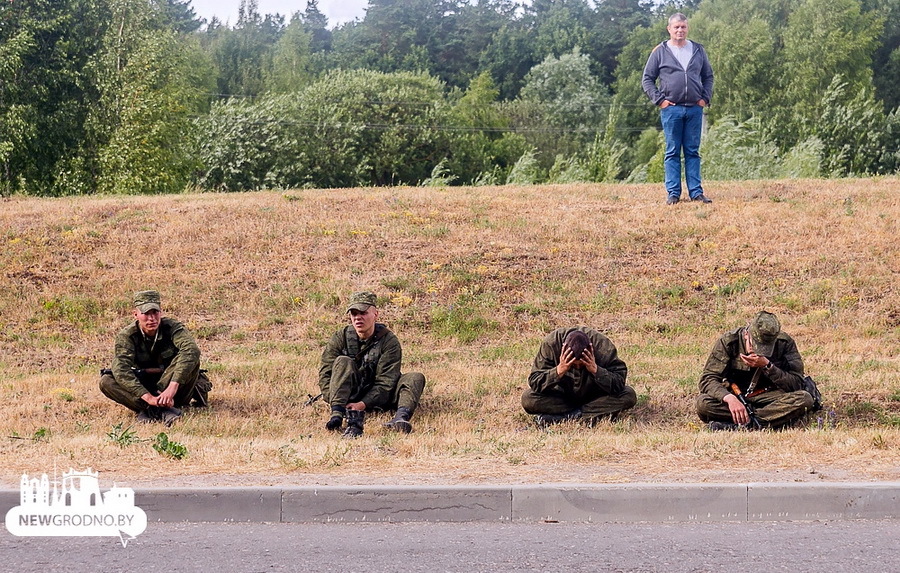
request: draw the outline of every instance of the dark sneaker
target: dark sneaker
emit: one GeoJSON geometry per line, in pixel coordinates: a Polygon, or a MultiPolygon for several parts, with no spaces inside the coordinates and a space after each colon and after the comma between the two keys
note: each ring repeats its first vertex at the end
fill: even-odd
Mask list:
{"type": "Polygon", "coordinates": [[[535,423],[540,427],[546,427],[564,422],[581,418],[582,412],[580,408],[564,414],[539,414],[534,416],[535,423]]]}
{"type": "Polygon", "coordinates": [[[671,196],[669,196],[666,201],[667,206],[668,205],[673,205],[679,203],[680,199],[679,197],[671,196]]]}
{"type": "Polygon", "coordinates": [[[140,423],[153,423],[161,421],[161,416],[158,408],[151,406],[137,414],[136,421],[140,423]]]}
{"type": "Polygon", "coordinates": [[[703,194],[701,194],[697,196],[692,198],[691,200],[696,202],[700,202],[706,204],[712,203],[712,200],[708,198],[703,194]]]}
{"type": "Polygon", "coordinates": [[[737,424],[729,422],[712,421],[708,423],[708,429],[713,432],[720,431],[736,431],[742,428],[737,424]]]}
{"type": "Polygon", "coordinates": [[[167,427],[171,427],[175,421],[183,415],[182,410],[172,407],[167,407],[165,408],[160,408],[160,419],[167,427]]]}
{"type": "Polygon", "coordinates": [[[175,421],[182,416],[182,410],[172,407],[164,407],[150,406],[146,409],[138,414],[136,420],[141,423],[151,423],[162,422],[169,428],[175,421]]]}
{"type": "Polygon", "coordinates": [[[412,414],[409,409],[402,407],[397,409],[397,411],[392,419],[383,425],[385,427],[391,430],[403,433],[410,433],[412,430],[412,426],[409,420],[410,420],[412,414]]]}

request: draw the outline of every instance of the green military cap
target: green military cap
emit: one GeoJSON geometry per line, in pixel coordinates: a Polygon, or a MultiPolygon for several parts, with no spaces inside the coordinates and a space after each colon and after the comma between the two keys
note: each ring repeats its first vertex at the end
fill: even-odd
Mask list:
{"type": "Polygon", "coordinates": [[[351,310],[356,310],[364,313],[370,307],[376,306],[377,301],[377,297],[374,293],[367,291],[360,291],[352,294],[348,303],[347,312],[351,310]]]}
{"type": "Polygon", "coordinates": [[[135,292],[133,302],[135,308],[142,313],[145,313],[151,310],[161,311],[160,304],[161,300],[159,292],[152,290],[146,291],[135,292]]]}
{"type": "Polygon", "coordinates": [[[771,356],[773,351],[776,339],[781,329],[780,323],[775,315],[765,311],[759,312],[751,323],[749,331],[753,346],[753,350],[757,355],[766,356],[771,356]]]}

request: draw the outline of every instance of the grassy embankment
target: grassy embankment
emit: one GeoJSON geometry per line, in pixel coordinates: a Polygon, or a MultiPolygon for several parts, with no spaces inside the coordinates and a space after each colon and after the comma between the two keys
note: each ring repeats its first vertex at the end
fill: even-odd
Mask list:
{"type": "Polygon", "coordinates": [[[91,466],[111,480],[150,484],[472,483],[868,479],[897,479],[900,462],[900,295],[896,286],[900,266],[900,180],[880,179],[709,184],[714,204],[665,206],[659,186],[591,185],[436,189],[408,188],[134,197],[3,200],[0,311],[1,484],[16,488],[20,475],[91,466]],[[692,411],[698,375],[714,340],[723,332],[742,323],[763,307],[776,313],[797,342],[811,374],[819,380],[828,408],[807,429],[777,433],[710,434],[701,428],[692,411]],[[130,292],[148,287],[161,290],[166,312],[186,323],[196,335],[215,386],[210,411],[192,413],[172,428],[134,426],[142,440],[164,431],[190,452],[182,461],[159,456],[147,443],[117,444],[107,436],[119,422],[128,427],[134,417],[99,394],[96,371],[110,362],[112,336],[129,321],[130,292]],[[364,438],[351,442],[324,432],[325,404],[303,407],[308,393],[315,394],[319,354],[327,337],[340,326],[346,295],[360,289],[375,290],[383,300],[382,317],[404,342],[405,371],[422,370],[430,382],[410,436],[395,435],[380,428],[387,415],[371,416],[364,438]],[[609,334],[629,367],[629,382],[641,396],[638,407],[622,421],[592,429],[569,424],[546,432],[533,427],[518,403],[539,339],[556,326],[589,324],[609,334]]]}

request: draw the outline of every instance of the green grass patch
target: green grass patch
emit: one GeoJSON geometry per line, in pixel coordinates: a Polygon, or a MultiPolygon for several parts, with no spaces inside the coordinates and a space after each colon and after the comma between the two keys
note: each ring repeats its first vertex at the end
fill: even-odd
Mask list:
{"type": "Polygon", "coordinates": [[[485,318],[474,307],[463,305],[451,305],[450,307],[437,309],[431,312],[431,324],[433,332],[437,335],[444,338],[454,338],[460,342],[465,343],[472,342],[496,329],[496,323],[485,318]]]}

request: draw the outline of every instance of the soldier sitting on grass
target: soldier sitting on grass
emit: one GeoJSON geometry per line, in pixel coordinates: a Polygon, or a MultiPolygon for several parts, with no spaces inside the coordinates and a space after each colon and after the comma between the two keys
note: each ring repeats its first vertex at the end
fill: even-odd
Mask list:
{"type": "Polygon", "coordinates": [[[420,373],[401,374],[402,349],[396,335],[383,324],[375,322],[379,315],[376,295],[370,292],[356,292],[351,297],[347,310],[350,323],[332,336],[322,354],[319,381],[323,398],[331,407],[330,417],[325,426],[328,430],[341,431],[346,417],[347,425],[343,432],[344,437],[353,438],[362,435],[366,411],[396,409],[396,414],[384,427],[404,433],[412,432],[411,419],[425,386],[425,376],[420,373]]]}
{"type": "Polygon", "coordinates": [[[753,411],[753,416],[762,428],[782,428],[800,419],[813,409],[814,398],[803,389],[804,365],[794,340],[781,330],[781,325],[774,314],[761,310],[750,324],[725,333],[716,343],[707,361],[699,383],[700,394],[697,400],[697,414],[714,431],[750,428],[751,414],[731,388],[734,383],[753,411]]]}
{"type": "Polygon", "coordinates": [[[627,368],[625,363],[618,358],[616,348],[606,336],[591,328],[582,326],[571,328],[559,328],[545,337],[534,361],[527,388],[522,397],[522,404],[526,412],[535,416],[535,421],[540,427],[568,420],[580,419],[589,426],[604,418],[614,419],[623,411],[636,405],[636,394],[633,388],[626,385],[627,368]]]}
{"type": "Polygon", "coordinates": [[[200,369],[200,351],[192,335],[180,322],[162,315],[159,292],[155,291],[142,291],[135,294],[133,314],[135,322],[121,330],[116,337],[112,368],[101,370],[100,389],[105,396],[137,413],[137,420],[141,422],[162,422],[169,426],[183,414],[179,407],[191,405],[202,407],[208,405],[208,393],[212,386],[205,374],[200,369]]]}

